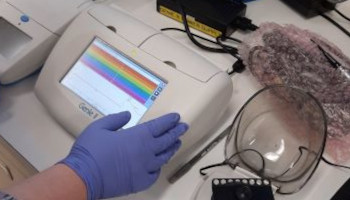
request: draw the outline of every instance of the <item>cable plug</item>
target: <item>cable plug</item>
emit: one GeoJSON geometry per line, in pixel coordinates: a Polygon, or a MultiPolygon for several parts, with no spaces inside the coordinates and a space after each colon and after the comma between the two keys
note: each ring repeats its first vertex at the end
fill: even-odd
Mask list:
{"type": "Polygon", "coordinates": [[[249,19],[245,17],[237,16],[233,22],[232,22],[231,26],[235,27],[236,28],[240,29],[244,31],[249,30],[254,31],[259,28],[259,27],[253,24],[251,19],[249,19]]]}
{"type": "Polygon", "coordinates": [[[243,60],[239,59],[232,65],[231,71],[230,69],[227,73],[230,75],[232,75],[234,73],[240,73],[244,71],[245,70],[245,66],[243,62],[243,60]]]}

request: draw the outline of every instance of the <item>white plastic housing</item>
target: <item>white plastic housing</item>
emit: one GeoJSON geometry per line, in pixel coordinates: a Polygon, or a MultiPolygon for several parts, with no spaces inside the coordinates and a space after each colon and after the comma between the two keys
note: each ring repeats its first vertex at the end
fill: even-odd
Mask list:
{"type": "MultiPolygon", "coordinates": [[[[22,35],[21,33],[25,34],[30,40],[24,44],[10,55],[0,53],[0,82],[3,84],[8,84],[21,79],[30,74],[42,66],[45,60],[62,32],[75,16],[88,7],[93,2],[90,0],[57,0],[53,1],[43,0],[0,0],[0,18],[12,26],[1,27],[0,32],[0,36],[4,37],[3,40],[6,40],[6,33],[7,29],[17,29],[18,35],[10,35],[10,37],[14,37],[22,35]],[[28,21],[21,19],[24,16],[28,21]]],[[[3,52],[16,46],[18,42],[21,38],[15,39],[15,38],[5,44],[0,45],[0,49],[2,48],[3,52]]]]}
{"type": "Polygon", "coordinates": [[[181,164],[187,161],[204,139],[210,136],[211,130],[216,124],[228,105],[232,94],[232,82],[229,76],[204,58],[177,42],[132,17],[123,11],[103,6],[97,6],[89,10],[82,12],[69,26],[59,41],[48,58],[36,84],[35,91],[38,98],[56,120],[71,134],[78,136],[85,127],[94,120],[103,116],[90,104],[89,109],[95,114],[91,117],[78,108],[81,103],[87,103],[65,87],[60,82],[95,37],[99,38],[113,46],[125,55],[143,66],[149,71],[165,80],[167,85],[155,102],[142,118],[139,123],[155,118],[170,112],[178,112],[181,116],[181,120],[189,125],[190,129],[182,138],[182,147],[167,167],[166,173],[171,172],[181,164]],[[114,28],[116,32],[109,30],[114,28]]]}

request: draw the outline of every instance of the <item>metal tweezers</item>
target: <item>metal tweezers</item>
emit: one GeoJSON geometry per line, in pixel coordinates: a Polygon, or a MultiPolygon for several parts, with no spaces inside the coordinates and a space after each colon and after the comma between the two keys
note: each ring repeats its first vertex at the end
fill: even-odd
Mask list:
{"type": "Polygon", "coordinates": [[[318,44],[313,40],[311,39],[310,38],[311,42],[312,42],[317,45],[318,48],[326,58],[330,64],[331,64],[334,69],[338,69],[339,67],[343,67],[342,66],[331,54],[326,51],[318,44]]]}

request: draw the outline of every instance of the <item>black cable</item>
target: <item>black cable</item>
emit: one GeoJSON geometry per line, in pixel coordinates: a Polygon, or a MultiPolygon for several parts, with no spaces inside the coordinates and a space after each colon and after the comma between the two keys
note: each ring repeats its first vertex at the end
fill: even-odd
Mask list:
{"type": "Polygon", "coordinates": [[[239,154],[244,153],[250,151],[257,153],[261,159],[262,161],[262,168],[257,172],[259,176],[260,175],[263,174],[265,170],[266,164],[265,165],[265,160],[262,154],[256,150],[254,149],[244,149],[244,150],[237,152],[232,155],[227,159],[226,158],[223,162],[210,165],[204,167],[199,170],[200,174],[204,176],[204,175],[208,175],[206,174],[208,173],[202,172],[208,169],[220,166],[223,166],[228,165],[234,170],[238,164],[234,164],[230,162],[231,159],[235,157],[241,155],[239,154]]]}
{"type": "MultiPolygon", "coordinates": [[[[215,39],[217,40],[216,42],[198,35],[191,33],[192,36],[199,38],[203,40],[211,43],[217,45],[221,46],[225,51],[237,59],[237,61],[233,64],[231,69],[229,70],[227,70],[228,75],[231,75],[237,72],[238,73],[244,71],[245,67],[242,60],[241,59],[238,55],[238,51],[237,48],[227,45],[224,44],[220,41],[229,40],[239,43],[242,43],[242,41],[236,38],[230,37],[226,37],[220,36],[217,38],[215,39]]],[[[159,29],[162,31],[178,31],[183,32],[187,33],[185,32],[187,31],[179,28],[170,27],[166,28],[159,29]]]]}
{"type": "MultiPolygon", "coordinates": [[[[228,53],[232,54],[235,50],[236,52],[234,57],[237,58],[237,56],[238,52],[236,48],[222,44],[223,43],[219,44],[222,48],[218,48],[210,47],[204,45],[197,41],[195,38],[196,37],[203,39],[202,37],[195,36],[195,35],[191,33],[186,16],[187,15],[183,6],[181,3],[181,0],[177,0],[176,2],[178,5],[180,14],[181,14],[182,19],[185,30],[189,38],[196,46],[200,48],[211,52],[222,53],[228,53]],[[224,45],[225,47],[222,46],[224,45]]],[[[237,28],[239,28],[243,30],[255,30],[259,27],[251,23],[251,20],[247,18],[243,17],[237,17],[237,18],[233,23],[232,25],[237,25],[237,28]]],[[[241,43],[242,41],[235,38],[230,37],[226,37],[223,39],[226,39],[241,43]]],[[[174,30],[178,30],[176,29],[171,29],[174,30]]]]}
{"type": "MultiPolygon", "coordinates": [[[[178,28],[173,27],[170,27],[166,28],[159,29],[162,31],[180,31],[186,33],[186,30],[185,30],[178,28]]],[[[242,41],[236,38],[228,36],[224,36],[224,37],[221,36],[223,41],[227,40],[231,40],[238,43],[242,43],[242,41]]],[[[194,33],[190,33],[194,36],[207,41],[212,43],[217,44],[217,43],[213,41],[203,37],[195,34],[194,33]]]]}
{"type": "Polygon", "coordinates": [[[226,51],[221,48],[215,48],[206,46],[200,43],[195,39],[190,31],[188,23],[186,16],[186,14],[182,5],[180,1],[181,0],[177,0],[177,2],[179,9],[180,13],[182,17],[183,24],[185,28],[187,34],[189,38],[194,44],[200,48],[211,52],[222,53],[227,53],[226,51]]]}
{"type": "MultiPolygon", "coordinates": [[[[254,149],[245,149],[243,150],[235,153],[227,159],[226,158],[223,162],[211,165],[209,165],[200,169],[200,174],[202,175],[206,175],[205,171],[204,173],[203,171],[211,168],[221,166],[228,165],[234,169],[238,166],[238,164],[234,164],[230,162],[231,159],[245,152],[250,151],[257,153],[261,159],[262,161],[262,167],[258,172],[257,171],[258,175],[262,175],[264,173],[266,165],[265,162],[265,160],[262,154],[258,151],[254,149]]],[[[280,175],[277,176],[270,179],[274,180],[284,175],[288,172],[291,171],[289,170],[297,164],[301,158],[303,154],[303,150],[313,153],[317,155],[317,153],[308,149],[307,147],[301,146],[299,148],[299,152],[300,154],[296,160],[297,161],[293,162],[293,165],[280,175]]],[[[321,156],[320,159],[330,166],[338,167],[348,169],[350,169],[350,167],[333,163],[329,161],[323,156],[321,156]]]]}
{"type": "MultiPolygon", "coordinates": [[[[191,32],[192,36],[193,36],[201,39],[216,45],[217,45],[221,46],[216,42],[211,40],[203,37],[199,35],[192,33],[191,32]]],[[[163,28],[159,30],[164,31],[180,31],[186,33],[186,30],[185,30],[178,28],[170,27],[168,28],[163,28]]],[[[235,41],[240,43],[241,41],[238,39],[230,37],[227,37],[227,39],[235,41]]],[[[233,48],[231,49],[235,49],[237,48],[230,46],[226,45],[224,46],[229,49],[233,48]]]]}
{"type": "Polygon", "coordinates": [[[238,43],[242,43],[242,41],[236,38],[231,37],[227,36],[225,36],[221,35],[220,37],[222,38],[219,38],[223,41],[227,40],[231,40],[238,43]]]}
{"type": "Polygon", "coordinates": [[[348,169],[350,169],[350,167],[348,166],[340,165],[333,163],[329,161],[324,157],[323,156],[321,157],[322,161],[323,161],[327,164],[331,166],[343,168],[348,169]]]}
{"type": "Polygon", "coordinates": [[[232,50],[232,49],[227,48],[227,46],[222,43],[221,40],[222,37],[220,36],[216,38],[216,40],[217,44],[221,46],[223,50],[224,50],[228,53],[234,57],[238,60],[242,60],[241,59],[237,54],[238,54],[238,50],[236,49],[232,50]]]}
{"type": "Polygon", "coordinates": [[[199,171],[202,176],[206,176],[208,174],[204,172],[205,170],[216,167],[228,165],[229,164],[225,161],[221,163],[217,163],[215,164],[209,165],[200,169],[200,171],[199,171]]]}
{"type": "Polygon", "coordinates": [[[350,21],[350,18],[345,15],[340,11],[336,8],[334,8],[334,11],[340,15],[340,16],[349,21],[350,21]]]}
{"type": "Polygon", "coordinates": [[[236,18],[231,25],[231,26],[235,27],[244,31],[251,30],[249,31],[254,31],[258,29],[259,27],[252,23],[252,20],[248,18],[244,17],[241,17],[240,16],[236,17],[236,18]]]}
{"type": "MultiPolygon", "coordinates": [[[[350,169],[350,167],[348,166],[336,164],[329,161],[323,156],[321,156],[321,160],[325,162],[327,164],[331,166],[343,168],[348,169],[350,169]]],[[[306,150],[310,152],[311,151],[307,148],[303,146],[300,146],[299,148],[300,154],[301,152],[300,157],[302,156],[302,150],[306,150]]],[[[312,152],[315,154],[316,154],[316,152],[312,152]]]]}
{"type": "MultiPolygon", "coordinates": [[[[243,150],[235,153],[229,158],[224,160],[223,162],[210,165],[204,167],[199,170],[201,171],[199,171],[201,175],[208,175],[204,171],[211,168],[216,167],[228,165],[233,169],[240,165],[236,164],[230,162],[231,159],[235,157],[240,155],[240,154],[248,151],[252,151],[256,153],[261,158],[262,162],[262,168],[258,171],[257,172],[258,175],[264,177],[263,175],[266,167],[265,160],[262,154],[258,151],[254,149],[245,149],[243,150]]],[[[308,149],[307,147],[301,146],[299,147],[299,151],[300,155],[297,158],[295,162],[293,162],[293,165],[289,167],[286,171],[279,175],[275,177],[270,177],[269,180],[275,180],[289,172],[299,161],[301,158],[303,154],[303,150],[305,150],[314,154],[317,155],[317,153],[308,149]]],[[[333,163],[329,161],[323,156],[321,156],[320,159],[330,166],[338,167],[348,169],[350,169],[350,167],[348,166],[340,165],[333,163]]],[[[246,164],[247,167],[251,169],[249,165],[246,164]]],[[[282,193],[285,194],[290,194],[288,193],[282,193]]],[[[280,191],[278,193],[282,194],[280,191]]]]}
{"type": "Polygon", "coordinates": [[[227,72],[230,76],[231,75],[237,72],[238,73],[240,73],[244,71],[246,67],[245,66],[243,62],[243,61],[238,54],[238,50],[236,49],[233,51],[229,49],[225,48],[227,47],[220,41],[226,39],[225,37],[221,36],[220,36],[216,38],[217,43],[227,52],[237,59],[237,60],[232,66],[232,70],[228,70],[227,72]]]}
{"type": "MultiPolygon", "coordinates": [[[[245,65],[244,65],[242,60],[238,55],[238,49],[234,47],[224,44],[220,41],[214,42],[198,35],[191,33],[184,9],[181,3],[181,0],[177,0],[176,2],[178,5],[180,14],[181,14],[182,19],[185,30],[183,30],[175,28],[164,28],[160,30],[164,31],[173,30],[186,32],[187,35],[192,42],[193,43],[198,47],[202,49],[210,52],[221,53],[227,53],[238,59],[232,66],[232,70],[228,70],[227,72],[230,76],[231,75],[236,72],[240,73],[241,72],[245,69],[245,65]],[[195,37],[199,38],[211,43],[221,46],[221,48],[219,48],[209,47],[202,44],[195,39],[195,37]]],[[[242,41],[232,37],[220,37],[224,40],[231,40],[236,42],[241,43],[242,41]]]]}
{"type": "MultiPolygon", "coordinates": [[[[180,31],[186,33],[186,30],[181,29],[177,28],[170,27],[168,28],[163,28],[159,30],[164,31],[180,31]]],[[[192,35],[193,36],[201,39],[206,41],[217,45],[217,44],[216,42],[209,39],[203,37],[199,35],[197,35],[193,33],[191,33],[192,35]]]]}
{"type": "Polygon", "coordinates": [[[319,15],[326,19],[327,20],[343,32],[349,37],[350,37],[350,32],[348,31],[342,26],[334,20],[328,16],[321,12],[319,12],[319,15]]]}

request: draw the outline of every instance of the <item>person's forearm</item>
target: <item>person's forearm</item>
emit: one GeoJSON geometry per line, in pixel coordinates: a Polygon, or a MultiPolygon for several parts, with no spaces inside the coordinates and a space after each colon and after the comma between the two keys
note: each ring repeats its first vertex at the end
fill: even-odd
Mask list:
{"type": "Polygon", "coordinates": [[[177,152],[181,145],[180,137],[188,130],[188,125],[180,122],[180,115],[176,113],[170,113],[144,123],[125,129],[121,129],[130,121],[131,117],[130,112],[123,112],[115,114],[109,115],[95,121],[86,128],[76,140],[68,156],[59,162],[60,163],[37,175],[12,187],[3,190],[19,200],[70,200],[103,199],[121,196],[146,190],[154,184],[160,175],[161,167],[170,160],[173,155],[177,152]]]}
{"type": "Polygon", "coordinates": [[[8,193],[15,197],[16,199],[21,200],[63,200],[61,199],[70,200],[85,200],[87,195],[85,184],[76,173],[64,164],[58,164],[36,175],[25,181],[13,186],[9,188],[4,189],[4,192],[8,193]]]}

